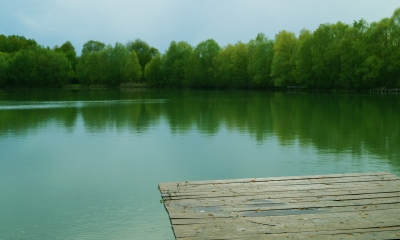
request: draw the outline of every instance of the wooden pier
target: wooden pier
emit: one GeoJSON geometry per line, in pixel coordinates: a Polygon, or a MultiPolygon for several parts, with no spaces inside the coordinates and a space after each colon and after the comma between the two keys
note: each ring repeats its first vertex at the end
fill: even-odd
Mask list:
{"type": "Polygon", "coordinates": [[[168,213],[176,239],[297,239],[400,239],[400,178],[390,173],[377,173],[345,174],[246,179],[161,183],[159,187],[165,207],[168,213]]]}

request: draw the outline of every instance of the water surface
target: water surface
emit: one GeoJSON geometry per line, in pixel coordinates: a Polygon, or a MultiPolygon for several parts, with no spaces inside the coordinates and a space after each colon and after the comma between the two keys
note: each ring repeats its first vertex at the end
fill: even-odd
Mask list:
{"type": "Polygon", "coordinates": [[[282,92],[246,91],[208,91],[136,90],[128,92],[112,91],[46,91],[29,92],[0,92],[0,239],[174,239],[167,214],[160,202],[161,197],[157,189],[158,182],[264,177],[380,171],[388,171],[400,176],[400,95],[360,94],[356,95],[336,94],[294,94],[282,92]]]}

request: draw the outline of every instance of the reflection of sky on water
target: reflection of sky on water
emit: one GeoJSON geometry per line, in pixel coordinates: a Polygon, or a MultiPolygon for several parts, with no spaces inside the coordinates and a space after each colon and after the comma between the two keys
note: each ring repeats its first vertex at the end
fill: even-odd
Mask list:
{"type": "Polygon", "coordinates": [[[147,100],[120,100],[98,101],[43,101],[39,102],[29,101],[0,101],[0,110],[5,110],[26,109],[38,109],[61,108],[79,108],[95,106],[101,106],[127,104],[155,104],[164,103],[167,101],[164,99],[151,99],[147,100]]]}

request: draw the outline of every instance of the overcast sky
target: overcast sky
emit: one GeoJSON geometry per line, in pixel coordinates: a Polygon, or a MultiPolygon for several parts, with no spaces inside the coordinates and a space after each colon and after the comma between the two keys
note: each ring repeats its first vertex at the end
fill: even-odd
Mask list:
{"type": "Polygon", "coordinates": [[[350,24],[354,21],[363,18],[369,23],[391,16],[395,9],[400,7],[400,0],[140,0],[4,0],[0,0],[0,34],[9,35],[20,35],[34,39],[41,45],[53,47],[71,41],[79,55],[83,44],[89,40],[97,40],[107,44],[124,43],[139,38],[164,53],[171,41],[185,41],[194,46],[200,42],[211,38],[215,40],[222,46],[240,41],[245,42],[255,38],[258,32],[265,33],[267,37],[272,38],[281,30],[293,31],[298,34],[302,27],[314,31],[321,23],[335,23],[339,21],[350,24]]]}

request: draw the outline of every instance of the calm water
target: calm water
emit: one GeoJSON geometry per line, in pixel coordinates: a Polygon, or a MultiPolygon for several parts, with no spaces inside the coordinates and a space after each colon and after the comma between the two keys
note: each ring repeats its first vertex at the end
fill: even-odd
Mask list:
{"type": "Polygon", "coordinates": [[[135,90],[131,92],[101,91],[93,92],[60,92],[0,93],[0,239],[174,239],[167,214],[160,202],[161,197],[156,187],[159,182],[301,175],[385,171],[400,175],[400,95],[293,94],[280,92],[204,91],[145,91],[135,90]]]}

